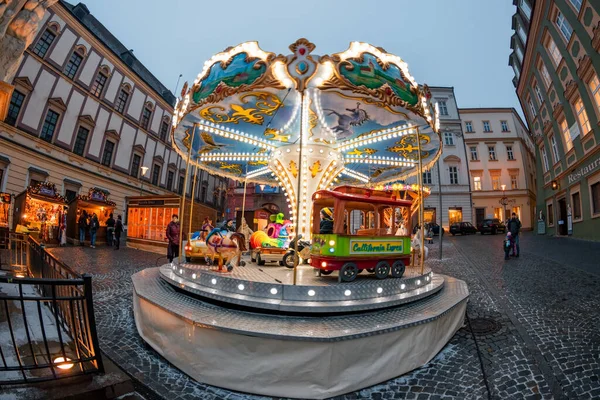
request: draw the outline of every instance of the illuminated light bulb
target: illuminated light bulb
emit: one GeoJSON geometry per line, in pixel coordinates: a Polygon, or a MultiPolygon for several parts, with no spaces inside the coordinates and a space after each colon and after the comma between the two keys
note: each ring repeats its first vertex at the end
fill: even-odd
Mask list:
{"type": "Polygon", "coordinates": [[[212,284],[215,285],[216,285],[217,281],[214,277],[211,281],[212,284]]]}
{"type": "Polygon", "coordinates": [[[344,295],[346,296],[350,296],[352,292],[349,290],[345,290],[344,295]]]}
{"type": "Polygon", "coordinates": [[[383,292],[383,288],[379,287],[377,289],[377,293],[380,294],[383,292]]]}
{"type": "Polygon", "coordinates": [[[401,290],[403,290],[407,287],[406,286],[405,284],[401,284],[400,286],[401,290]]]}
{"type": "Polygon", "coordinates": [[[67,357],[58,357],[54,359],[54,363],[57,364],[61,364],[56,367],[63,370],[67,370],[73,368],[74,364],[72,363],[67,363],[72,360],[71,359],[67,357]]]}

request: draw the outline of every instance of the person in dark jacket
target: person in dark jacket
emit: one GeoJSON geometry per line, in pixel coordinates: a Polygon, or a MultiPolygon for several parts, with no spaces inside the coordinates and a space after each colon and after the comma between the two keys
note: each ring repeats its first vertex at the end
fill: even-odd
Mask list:
{"type": "Polygon", "coordinates": [[[233,224],[234,220],[232,219],[227,219],[221,223],[220,228],[222,231],[231,232],[235,232],[235,228],[233,224]]]}
{"type": "Polygon", "coordinates": [[[88,216],[87,211],[83,210],[80,215],[78,222],[79,232],[79,240],[80,246],[84,246],[84,243],[87,229],[88,225],[88,216]]]}
{"type": "Polygon", "coordinates": [[[118,250],[120,247],[120,239],[121,235],[124,230],[124,228],[121,215],[118,215],[117,218],[114,229],[114,241],[115,250],[118,250]]]}
{"type": "Polygon", "coordinates": [[[180,235],[180,225],[177,214],[172,214],[172,221],[168,225],[166,229],[166,235],[168,242],[167,257],[170,263],[172,263],[174,258],[179,257],[180,235]]]}
{"type": "Polygon", "coordinates": [[[321,209],[321,217],[319,233],[322,234],[332,234],[333,232],[333,211],[328,207],[321,209]]]}
{"type": "Polygon", "coordinates": [[[520,230],[522,225],[519,219],[517,218],[516,213],[512,212],[512,218],[508,222],[507,229],[511,234],[514,243],[513,250],[511,255],[514,256],[519,257],[520,249],[519,240],[519,236],[520,230]]]}
{"type": "Polygon", "coordinates": [[[93,213],[91,218],[90,219],[89,229],[90,231],[91,244],[90,246],[91,248],[95,248],[96,238],[97,232],[99,228],[99,221],[97,216],[96,213],[93,213]]]}
{"type": "Polygon", "coordinates": [[[107,245],[112,247],[113,243],[113,237],[115,229],[115,221],[113,217],[113,216],[112,212],[106,222],[107,230],[107,245]]]}

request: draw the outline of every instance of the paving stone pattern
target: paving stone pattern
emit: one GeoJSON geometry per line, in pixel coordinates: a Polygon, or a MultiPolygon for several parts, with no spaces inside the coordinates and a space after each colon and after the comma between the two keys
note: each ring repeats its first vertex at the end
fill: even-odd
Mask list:
{"type": "MultiPolygon", "coordinates": [[[[600,399],[600,295],[597,289],[600,277],[600,252],[600,244],[573,240],[542,237],[527,233],[521,239],[521,256],[504,262],[501,246],[502,236],[462,236],[444,238],[443,259],[438,261],[438,237],[430,248],[429,264],[434,271],[454,276],[467,282],[471,293],[468,309],[469,319],[488,318],[500,323],[500,329],[493,333],[472,335],[466,323],[442,351],[427,365],[408,374],[378,385],[339,397],[345,399],[488,399],[485,376],[493,399],[600,399]]],[[[51,251],[77,270],[93,274],[95,308],[101,347],[110,358],[159,397],[171,400],[188,399],[258,399],[264,398],[213,387],[195,382],[170,364],[143,342],[137,333],[132,312],[132,286],[130,277],[134,272],[163,263],[165,258],[157,260],[158,255],[125,248],[118,251],[99,247],[95,249],[83,248],[56,248],[51,251]]]]}

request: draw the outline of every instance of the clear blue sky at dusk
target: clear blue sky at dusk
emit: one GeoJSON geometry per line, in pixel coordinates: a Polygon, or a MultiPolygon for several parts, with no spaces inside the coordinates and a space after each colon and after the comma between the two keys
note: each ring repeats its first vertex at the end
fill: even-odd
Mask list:
{"type": "Polygon", "coordinates": [[[231,0],[223,1],[175,0],[167,1],[145,0],[86,0],[86,4],[92,14],[106,26],[125,46],[134,50],[134,54],[169,89],[174,90],[179,74],[183,74],[179,89],[185,80],[193,81],[208,58],[227,47],[255,39],[265,51],[289,54],[288,46],[300,37],[305,37],[317,45],[314,54],[329,54],[346,50],[350,41],[365,41],[399,56],[407,62],[411,73],[419,83],[426,83],[432,86],[454,86],[459,107],[514,107],[521,112],[512,82],[513,72],[507,61],[510,51],[511,21],[515,8],[510,0],[394,0],[366,1],[362,0],[246,1],[231,0]]]}

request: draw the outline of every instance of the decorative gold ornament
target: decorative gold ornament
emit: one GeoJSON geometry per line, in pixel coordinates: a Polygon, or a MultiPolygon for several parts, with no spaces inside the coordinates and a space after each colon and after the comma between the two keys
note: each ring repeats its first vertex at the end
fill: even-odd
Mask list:
{"type": "Polygon", "coordinates": [[[281,135],[278,130],[271,128],[266,128],[264,132],[264,136],[268,139],[274,141],[286,142],[287,143],[289,141],[290,135],[281,135]]]}
{"type": "Polygon", "coordinates": [[[257,161],[252,161],[248,162],[248,165],[253,166],[264,166],[268,165],[268,162],[263,160],[259,160],[257,161]]]}
{"type": "Polygon", "coordinates": [[[318,173],[322,172],[321,164],[320,161],[317,160],[317,161],[313,163],[313,164],[309,169],[310,172],[312,177],[315,178],[318,173]]]}
{"type": "Polygon", "coordinates": [[[239,97],[243,105],[247,104],[249,98],[256,98],[255,104],[256,108],[245,108],[240,105],[234,104],[230,105],[232,113],[224,113],[225,108],[221,106],[209,106],[199,111],[199,115],[204,119],[216,123],[231,123],[238,124],[240,121],[260,125],[264,124],[264,116],[272,116],[278,108],[283,106],[281,100],[274,94],[267,92],[250,92],[239,97]],[[214,111],[219,109],[221,113],[214,111]]]}
{"type": "Polygon", "coordinates": [[[296,162],[292,160],[289,164],[289,168],[288,171],[291,172],[294,178],[297,178],[298,174],[298,170],[296,162]]]}
{"type": "MultiPolygon", "coordinates": [[[[408,135],[403,137],[398,141],[396,142],[396,146],[388,147],[387,150],[395,153],[400,154],[405,158],[413,160],[418,160],[419,156],[418,151],[419,146],[417,145],[416,140],[414,135],[408,135]]],[[[430,139],[428,135],[419,134],[420,145],[423,146],[429,143],[430,139]]],[[[429,152],[421,149],[421,159],[428,157],[429,152]]]]}
{"type": "Polygon", "coordinates": [[[356,148],[352,151],[347,153],[347,155],[351,155],[362,156],[363,154],[372,155],[378,152],[377,151],[376,149],[366,148],[362,150],[356,148]]]}
{"type": "Polygon", "coordinates": [[[229,171],[235,174],[241,175],[242,171],[242,166],[239,164],[233,164],[225,162],[220,162],[220,169],[229,171]]]}

